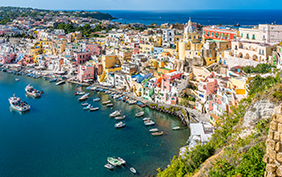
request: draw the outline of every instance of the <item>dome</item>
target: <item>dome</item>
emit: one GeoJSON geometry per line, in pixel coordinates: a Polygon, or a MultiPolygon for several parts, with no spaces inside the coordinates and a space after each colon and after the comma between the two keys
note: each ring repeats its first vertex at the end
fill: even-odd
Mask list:
{"type": "Polygon", "coordinates": [[[189,25],[185,26],[184,31],[184,33],[192,33],[196,32],[196,30],[194,26],[192,26],[191,18],[190,20],[189,18],[188,24],[189,25]]]}

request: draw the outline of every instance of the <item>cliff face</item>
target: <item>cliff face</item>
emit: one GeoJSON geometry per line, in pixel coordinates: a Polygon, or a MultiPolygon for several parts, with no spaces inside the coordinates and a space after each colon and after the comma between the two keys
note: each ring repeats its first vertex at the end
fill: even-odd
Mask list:
{"type": "Polygon", "coordinates": [[[275,111],[272,116],[272,121],[271,119],[268,135],[268,137],[266,141],[266,149],[267,147],[266,153],[263,159],[263,161],[267,164],[266,166],[265,177],[269,177],[282,176],[282,119],[281,106],[279,106],[275,111]]]}

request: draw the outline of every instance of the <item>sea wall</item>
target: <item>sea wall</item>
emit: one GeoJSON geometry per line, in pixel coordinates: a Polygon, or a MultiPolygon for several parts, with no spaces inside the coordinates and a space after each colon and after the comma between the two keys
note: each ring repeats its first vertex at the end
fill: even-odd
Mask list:
{"type": "Polygon", "coordinates": [[[281,104],[278,108],[278,111],[274,112],[272,116],[272,119],[270,123],[270,129],[269,127],[268,137],[266,141],[266,153],[263,159],[263,160],[266,164],[266,166],[265,177],[271,177],[282,176],[282,115],[281,104]]]}

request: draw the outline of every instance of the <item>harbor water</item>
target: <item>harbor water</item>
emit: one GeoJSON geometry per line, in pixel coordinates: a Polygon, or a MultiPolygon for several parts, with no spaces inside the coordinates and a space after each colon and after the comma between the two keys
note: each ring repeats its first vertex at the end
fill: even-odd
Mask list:
{"type": "Polygon", "coordinates": [[[114,107],[110,108],[100,103],[113,98],[106,94],[92,91],[88,91],[84,88],[78,88],[73,84],[66,84],[57,86],[42,79],[34,79],[23,76],[17,76],[11,74],[0,72],[0,165],[0,176],[7,177],[29,177],[33,176],[40,177],[60,177],[67,176],[71,177],[106,176],[131,176],[130,167],[134,167],[137,171],[137,176],[143,176],[156,174],[156,169],[160,167],[163,169],[169,164],[174,155],[177,155],[180,147],[184,146],[189,136],[189,129],[181,125],[178,118],[146,108],[141,108],[136,105],[129,105],[123,101],[113,100],[114,107]],[[90,98],[96,97],[100,97],[101,101],[93,102],[91,98],[87,100],[95,107],[100,107],[99,111],[90,112],[82,109],[81,102],[78,102],[78,96],[74,96],[73,91],[84,91],[90,93],[90,98]],[[14,94],[31,105],[31,111],[22,114],[9,108],[8,98],[14,94]],[[164,136],[152,137],[148,128],[143,123],[142,118],[134,118],[134,114],[143,110],[145,111],[145,117],[150,117],[157,123],[149,128],[157,128],[164,132],[164,136]],[[104,167],[109,156],[122,157],[128,164],[122,167],[115,167],[112,172],[104,167]],[[108,115],[116,110],[121,110],[122,114],[126,115],[124,122],[126,122],[126,127],[122,129],[115,129],[114,125],[118,122],[108,115]],[[35,99],[25,95],[24,89],[29,83],[36,88],[45,92],[41,98],[35,99]],[[176,131],[171,129],[176,126],[181,126],[182,130],[176,131]],[[20,81],[15,81],[16,76],[20,81]]]}

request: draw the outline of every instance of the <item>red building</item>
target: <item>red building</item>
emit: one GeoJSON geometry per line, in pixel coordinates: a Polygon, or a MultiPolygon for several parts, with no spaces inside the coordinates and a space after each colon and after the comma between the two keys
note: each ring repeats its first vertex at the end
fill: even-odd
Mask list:
{"type": "Polygon", "coordinates": [[[236,40],[237,36],[237,30],[228,28],[226,27],[204,27],[203,30],[203,36],[207,39],[224,40],[231,41],[236,40]]]}

